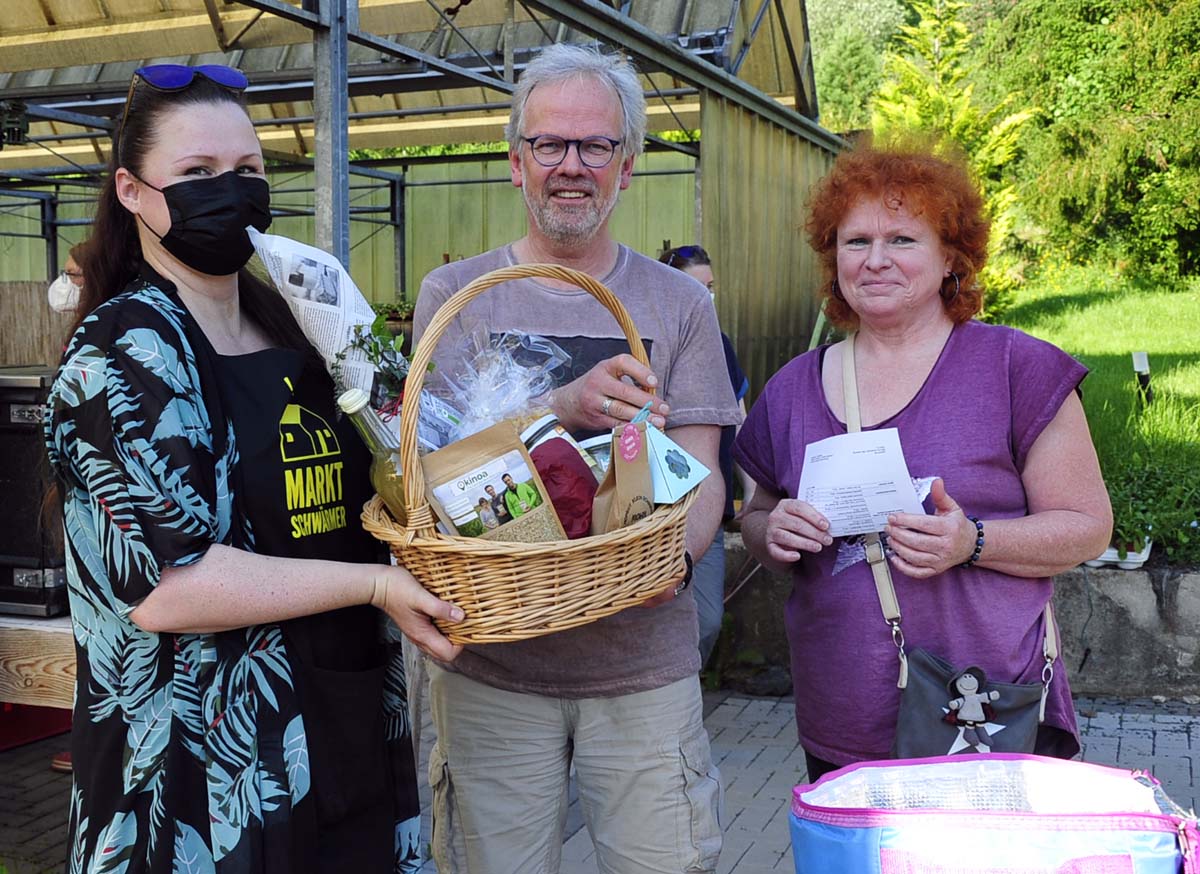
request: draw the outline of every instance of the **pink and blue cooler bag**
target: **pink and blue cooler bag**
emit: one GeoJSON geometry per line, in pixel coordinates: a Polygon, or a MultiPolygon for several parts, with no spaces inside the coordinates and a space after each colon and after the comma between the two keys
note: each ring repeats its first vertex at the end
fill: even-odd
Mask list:
{"type": "Polygon", "coordinates": [[[1181,874],[1200,874],[1195,857],[1200,837],[1194,816],[1175,806],[1149,774],[1014,753],[912,760],[871,762],[847,767],[794,790],[790,824],[795,869],[798,874],[1181,874]]]}

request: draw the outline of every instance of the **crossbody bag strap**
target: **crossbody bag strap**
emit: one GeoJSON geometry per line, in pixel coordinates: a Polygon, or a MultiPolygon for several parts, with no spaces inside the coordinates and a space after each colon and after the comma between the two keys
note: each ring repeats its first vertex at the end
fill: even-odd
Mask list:
{"type": "Polygon", "coordinates": [[[1043,651],[1045,660],[1042,675],[1042,683],[1043,687],[1039,711],[1039,723],[1044,722],[1049,687],[1054,673],[1054,663],[1058,656],[1058,634],[1051,602],[1047,602],[1044,612],[1045,625],[1043,651]]]}
{"type": "MultiPolygon", "coordinates": [[[[863,535],[866,557],[872,573],[878,598],[884,619],[891,629],[893,640],[897,648],[900,665],[897,687],[903,689],[907,686],[908,668],[901,625],[901,613],[885,552],[878,531],[863,535]]],[[[848,433],[861,431],[861,421],[854,356],[855,333],[849,333],[842,350],[842,363],[843,399],[848,433]]]]}

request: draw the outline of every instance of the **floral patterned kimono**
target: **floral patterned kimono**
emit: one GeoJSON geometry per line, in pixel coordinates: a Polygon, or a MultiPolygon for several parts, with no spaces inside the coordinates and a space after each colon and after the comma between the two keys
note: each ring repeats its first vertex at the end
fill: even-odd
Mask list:
{"type": "Polygon", "coordinates": [[[169,283],[146,268],[124,293],[91,313],[71,341],[47,404],[46,435],[50,459],[63,489],[68,581],[77,658],[73,745],[74,781],[70,812],[70,872],[199,872],[418,871],[419,818],[398,633],[382,640],[374,608],[352,608],[316,617],[211,634],[147,633],[129,615],[159,582],[164,568],[192,565],[215,543],[271,554],[367,561],[376,556],[356,520],[367,488],[365,463],[350,463],[362,449],[333,413],[329,391],[293,394],[304,356],[286,349],[226,358],[215,354],[169,283]],[[273,536],[256,505],[272,500],[258,469],[241,470],[252,451],[271,462],[288,495],[277,502],[289,535],[273,536]],[[243,384],[241,402],[230,396],[230,376],[250,373],[269,388],[243,384]],[[295,434],[309,434],[322,451],[302,453],[291,444],[295,434]],[[255,405],[264,424],[245,418],[255,405]]]}

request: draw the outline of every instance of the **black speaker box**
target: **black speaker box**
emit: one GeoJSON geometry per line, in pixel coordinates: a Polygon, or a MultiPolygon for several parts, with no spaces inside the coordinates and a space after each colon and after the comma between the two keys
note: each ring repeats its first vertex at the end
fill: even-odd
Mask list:
{"type": "Polygon", "coordinates": [[[46,501],[52,482],[44,446],[43,417],[47,395],[55,372],[44,366],[2,366],[0,370],[0,497],[0,605],[0,612],[36,615],[55,615],[66,610],[66,595],[61,517],[56,501],[46,501]]]}

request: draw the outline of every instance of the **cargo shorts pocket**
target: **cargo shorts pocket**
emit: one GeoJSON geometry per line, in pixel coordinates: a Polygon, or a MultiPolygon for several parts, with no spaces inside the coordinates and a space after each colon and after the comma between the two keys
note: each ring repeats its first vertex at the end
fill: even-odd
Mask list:
{"type": "Polygon", "coordinates": [[[721,787],[719,771],[712,761],[707,735],[701,729],[700,733],[682,739],[680,745],[686,801],[681,832],[681,858],[685,861],[684,872],[712,872],[716,869],[722,845],[721,814],[721,787]]]}
{"type": "Polygon", "coordinates": [[[440,743],[435,742],[430,754],[428,775],[433,794],[431,850],[439,871],[448,874],[458,874],[466,871],[465,854],[456,841],[461,841],[460,824],[456,822],[457,805],[453,783],[448,763],[440,743]]]}

